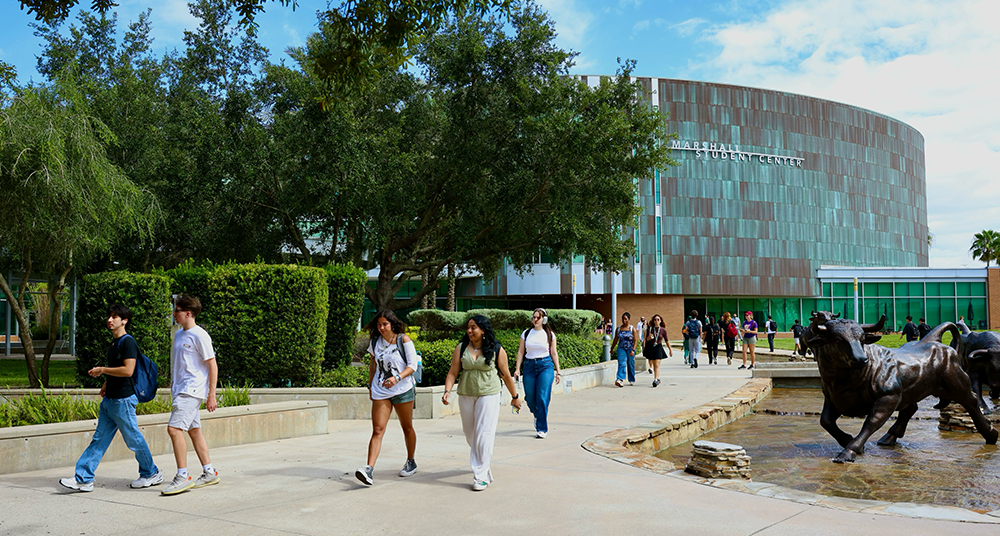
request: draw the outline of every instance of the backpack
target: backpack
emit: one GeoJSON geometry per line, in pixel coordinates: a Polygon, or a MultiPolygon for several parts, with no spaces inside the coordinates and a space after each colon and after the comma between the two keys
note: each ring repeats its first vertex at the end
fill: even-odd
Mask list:
{"type": "MultiPolygon", "coordinates": [[[[138,402],[149,402],[155,398],[158,386],[158,365],[140,351],[136,363],[134,372],[131,379],[138,402]]],[[[135,338],[127,333],[118,340],[118,349],[125,337],[135,338]]]]}
{"type": "MultiPolygon", "coordinates": [[[[412,376],[416,384],[421,383],[422,373],[422,357],[420,352],[415,350],[417,361],[416,368],[412,376]]],[[[397,335],[396,340],[397,351],[402,358],[405,365],[406,361],[403,338],[397,335]]],[[[376,338],[371,338],[369,347],[374,351],[376,342],[379,336],[374,337],[376,338]]]]}
{"type": "Polygon", "coordinates": [[[737,338],[739,334],[738,329],[733,321],[729,321],[726,327],[726,336],[730,338],[737,338]]]}
{"type": "Polygon", "coordinates": [[[686,338],[691,339],[695,339],[700,338],[701,332],[701,327],[696,319],[691,319],[686,322],[685,326],[687,330],[686,338]]]}

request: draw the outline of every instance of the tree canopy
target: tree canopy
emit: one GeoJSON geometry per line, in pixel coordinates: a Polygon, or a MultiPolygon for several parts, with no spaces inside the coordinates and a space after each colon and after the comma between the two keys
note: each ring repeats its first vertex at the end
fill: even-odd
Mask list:
{"type": "Polygon", "coordinates": [[[1000,233],[993,230],[984,230],[975,234],[970,250],[974,259],[985,262],[988,268],[991,261],[996,261],[1000,260],[1000,233]]]}
{"type": "Polygon", "coordinates": [[[36,369],[25,302],[26,282],[34,272],[44,275],[61,274],[60,284],[74,263],[85,262],[122,241],[138,242],[148,238],[159,213],[153,197],[135,185],[107,157],[104,146],[115,138],[99,120],[88,114],[86,106],[72,85],[64,81],[54,88],[23,89],[8,105],[0,109],[0,207],[0,263],[24,275],[16,296],[9,281],[0,272],[0,286],[19,324],[31,385],[36,388],[41,382],[36,369]]]}

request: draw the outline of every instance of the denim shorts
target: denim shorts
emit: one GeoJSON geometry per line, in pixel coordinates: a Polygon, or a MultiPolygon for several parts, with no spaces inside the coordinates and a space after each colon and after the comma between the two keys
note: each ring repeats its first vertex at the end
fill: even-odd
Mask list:
{"type": "Polygon", "coordinates": [[[411,389],[406,392],[399,395],[394,396],[389,399],[392,405],[407,403],[415,400],[415,387],[411,387],[411,389]]]}

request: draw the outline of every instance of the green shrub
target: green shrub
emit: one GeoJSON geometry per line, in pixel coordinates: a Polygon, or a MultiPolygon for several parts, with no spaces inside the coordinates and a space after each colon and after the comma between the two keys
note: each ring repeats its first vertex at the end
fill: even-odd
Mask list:
{"type": "Polygon", "coordinates": [[[324,352],[323,368],[327,370],[349,365],[352,359],[355,336],[364,305],[364,289],[367,279],[365,272],[351,264],[329,264],[324,268],[328,282],[329,310],[326,322],[326,342],[324,352]]]}
{"type": "Polygon", "coordinates": [[[464,331],[466,322],[469,317],[466,312],[452,312],[433,309],[411,311],[408,316],[409,323],[416,325],[429,332],[443,332],[452,333],[464,331]]]}
{"type": "MultiPolygon", "coordinates": [[[[409,314],[410,322],[431,333],[427,333],[428,339],[451,337],[464,331],[467,322],[473,315],[480,314],[489,318],[494,330],[523,330],[532,326],[531,319],[533,310],[477,309],[464,312],[450,312],[430,309],[414,311],[409,314]]],[[[565,309],[546,310],[551,328],[558,334],[573,334],[581,336],[589,335],[602,319],[602,314],[593,311],[565,309]]]]}
{"type": "Polygon", "coordinates": [[[320,378],[326,335],[326,322],[329,304],[327,277],[323,269],[293,265],[248,264],[221,267],[212,274],[209,284],[215,326],[211,334],[218,358],[220,382],[236,384],[247,382],[266,387],[313,385],[320,378]]]}
{"type": "Polygon", "coordinates": [[[65,393],[58,395],[51,395],[44,390],[41,394],[29,394],[0,405],[0,427],[7,427],[54,423],[93,419],[97,418],[99,407],[99,402],[92,400],[78,400],[65,393]]]}
{"type": "Polygon", "coordinates": [[[167,413],[171,412],[172,408],[171,398],[167,397],[159,397],[159,396],[147,402],[137,404],[136,411],[137,415],[158,414],[167,413]]]}
{"type": "Polygon", "coordinates": [[[251,405],[250,391],[254,385],[246,381],[243,385],[224,385],[218,396],[218,407],[233,407],[247,405],[251,405]]]}
{"type": "Polygon", "coordinates": [[[369,370],[367,366],[359,366],[345,365],[332,370],[324,371],[320,380],[316,383],[315,387],[364,387],[367,385],[369,370]]]}
{"type": "Polygon", "coordinates": [[[454,348],[458,343],[458,339],[442,339],[433,341],[419,340],[414,342],[416,350],[421,353],[423,368],[421,386],[443,385],[450,367],[454,348]]]}
{"type": "Polygon", "coordinates": [[[107,309],[110,305],[118,303],[125,305],[132,311],[133,317],[127,326],[127,332],[135,338],[142,352],[157,363],[159,370],[159,386],[170,386],[170,372],[169,368],[171,303],[170,279],[164,275],[134,273],[120,271],[94,274],[84,276],[80,289],[77,312],[77,358],[76,362],[77,378],[83,387],[99,387],[104,378],[92,378],[87,373],[92,367],[105,365],[112,337],[106,326],[107,309]]]}

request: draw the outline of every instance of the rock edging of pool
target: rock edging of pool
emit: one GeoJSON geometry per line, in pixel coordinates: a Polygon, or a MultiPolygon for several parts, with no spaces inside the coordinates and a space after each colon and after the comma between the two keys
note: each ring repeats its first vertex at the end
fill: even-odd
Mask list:
{"type": "Polygon", "coordinates": [[[1000,524],[1000,511],[983,514],[957,507],[926,504],[843,498],[801,491],[774,484],[733,479],[710,479],[686,473],[681,467],[652,455],[658,451],[693,440],[752,412],[754,407],[772,391],[771,378],[754,378],[737,390],[722,398],[649,422],[622,429],[613,430],[589,439],[582,444],[583,449],[619,462],[657,473],[718,488],[834,509],[854,512],[953,521],[1000,524]]]}

